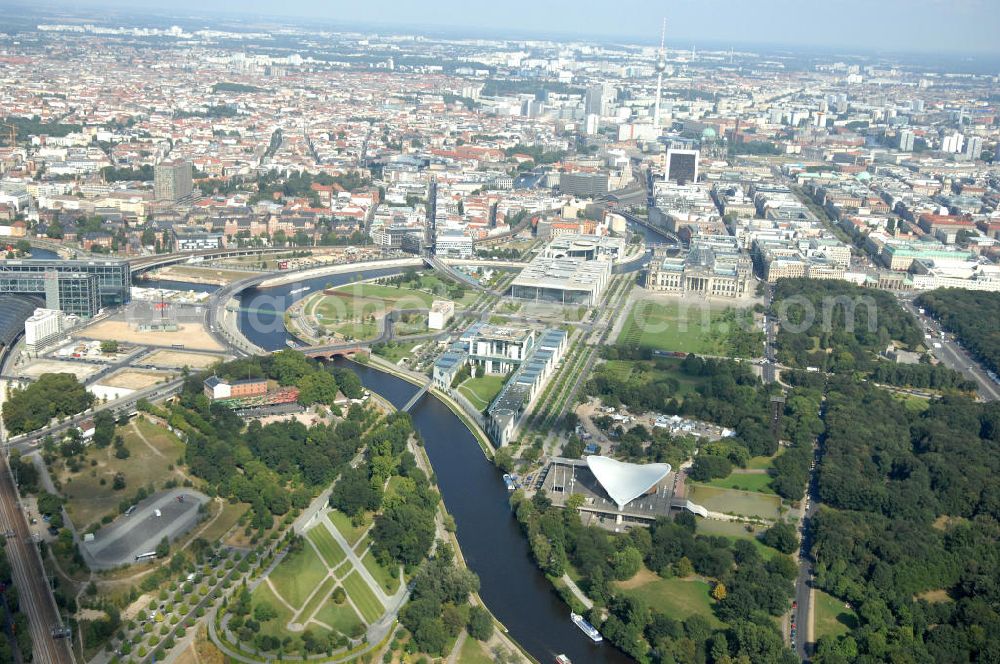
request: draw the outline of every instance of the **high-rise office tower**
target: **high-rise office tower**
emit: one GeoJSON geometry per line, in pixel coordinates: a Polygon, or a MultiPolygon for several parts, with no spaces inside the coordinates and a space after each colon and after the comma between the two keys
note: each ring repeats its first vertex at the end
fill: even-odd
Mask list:
{"type": "Polygon", "coordinates": [[[913,131],[908,129],[901,129],[898,135],[899,144],[898,149],[903,152],[912,152],[914,147],[915,135],[913,131]]]}
{"type": "Polygon", "coordinates": [[[972,136],[968,138],[965,148],[965,156],[971,160],[975,160],[980,159],[983,148],[983,139],[978,136],[972,136]]]}
{"type": "Polygon", "coordinates": [[[192,165],[190,161],[177,160],[164,162],[156,165],[154,171],[154,194],[157,201],[176,203],[189,202],[193,196],[193,176],[192,165]]]}
{"type": "Polygon", "coordinates": [[[955,132],[952,134],[944,137],[942,141],[942,145],[941,149],[943,152],[957,154],[963,152],[963,148],[965,144],[965,138],[960,132],[955,132]]]}
{"type": "Polygon", "coordinates": [[[601,115],[604,98],[604,87],[600,83],[589,86],[586,92],[584,101],[585,111],[585,115],[601,115]]]}
{"type": "Polygon", "coordinates": [[[696,182],[698,177],[698,162],[700,155],[700,150],[669,149],[667,153],[665,170],[666,176],[666,180],[681,183],[689,183],[696,182]]]}

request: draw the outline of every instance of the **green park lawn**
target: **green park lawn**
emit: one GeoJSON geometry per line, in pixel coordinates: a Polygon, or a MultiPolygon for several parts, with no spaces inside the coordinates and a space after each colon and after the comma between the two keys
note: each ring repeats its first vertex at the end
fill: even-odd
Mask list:
{"type": "Polygon", "coordinates": [[[491,664],[495,661],[480,642],[470,637],[466,639],[460,652],[458,661],[462,664],[491,664]]]}
{"type": "Polygon", "coordinates": [[[684,374],[680,369],[682,359],[672,358],[658,358],[652,361],[622,360],[609,360],[600,365],[600,370],[623,382],[631,380],[639,380],[649,383],[669,379],[677,382],[677,390],[674,396],[680,398],[697,392],[698,387],[705,382],[704,378],[684,374]]]}
{"type": "Polygon", "coordinates": [[[726,514],[735,514],[747,516],[755,516],[774,520],[780,516],[779,509],[781,502],[780,498],[774,495],[768,495],[757,492],[747,492],[710,486],[705,484],[689,483],[688,488],[688,499],[697,504],[704,506],[709,510],[726,514]]]}
{"type": "Polygon", "coordinates": [[[384,610],[380,602],[371,589],[362,578],[358,572],[354,571],[343,580],[343,586],[365,621],[370,624],[379,618],[384,610]]]}
{"type": "Polygon", "coordinates": [[[305,544],[302,548],[287,555],[270,574],[269,578],[275,589],[292,607],[301,608],[309,596],[327,574],[327,568],[311,547],[305,544]]]}
{"type": "Polygon", "coordinates": [[[301,611],[296,621],[304,625],[322,605],[329,599],[336,584],[334,579],[327,577],[321,583],[319,587],[309,600],[307,604],[301,611]]]}
{"type": "Polygon", "coordinates": [[[366,524],[361,526],[354,526],[350,518],[338,510],[331,510],[326,513],[329,519],[352,547],[357,543],[368,529],[370,524],[366,524]]]}
{"type": "Polygon", "coordinates": [[[721,315],[721,311],[696,303],[682,308],[679,304],[661,304],[639,300],[629,312],[617,342],[653,349],[714,355],[725,355],[725,335],[712,323],[721,315]]]}
{"type": "Polygon", "coordinates": [[[362,557],[362,561],[365,567],[376,581],[388,595],[394,594],[399,586],[399,578],[398,573],[394,575],[378,563],[373,554],[370,551],[362,557]]]}
{"type": "Polygon", "coordinates": [[[418,342],[405,343],[395,342],[391,342],[372,349],[374,353],[391,362],[397,363],[405,357],[409,357],[418,342]]]}
{"type": "Polygon", "coordinates": [[[485,410],[500,391],[506,379],[504,375],[483,375],[485,376],[474,378],[469,378],[460,385],[458,389],[473,405],[481,410],[485,410]]]}
{"type": "Polygon", "coordinates": [[[261,623],[261,633],[281,639],[287,636],[286,626],[294,614],[275,595],[266,583],[261,583],[252,593],[252,604],[255,609],[260,603],[266,603],[278,613],[274,619],[261,623]]]}
{"type": "Polygon", "coordinates": [[[733,472],[727,477],[714,479],[706,483],[710,486],[722,488],[764,493],[774,495],[774,492],[770,485],[771,481],[771,477],[766,473],[741,473],[733,472]]]}
{"type": "Polygon", "coordinates": [[[343,561],[346,557],[345,553],[324,524],[321,523],[308,531],[306,535],[319,551],[324,561],[329,568],[334,568],[343,561]]]}
{"type": "Polygon", "coordinates": [[[643,567],[638,574],[628,581],[615,583],[616,587],[625,595],[639,599],[647,606],[653,606],[674,620],[682,620],[692,615],[698,614],[706,618],[713,627],[719,627],[723,624],[716,618],[712,609],[713,601],[710,596],[711,587],[706,581],[694,578],[675,578],[665,579],[643,567]]]}
{"type": "Polygon", "coordinates": [[[848,633],[857,623],[857,618],[854,612],[846,607],[844,602],[822,591],[817,589],[814,596],[815,600],[814,608],[815,616],[815,637],[817,641],[824,636],[837,636],[848,633]]]}
{"type": "MultiPolygon", "coordinates": [[[[421,288],[400,287],[370,283],[355,283],[337,288],[325,294],[317,296],[305,306],[305,314],[314,316],[321,322],[330,322],[363,319],[373,315],[378,317],[392,310],[409,309],[427,309],[435,299],[449,299],[448,294],[435,294],[431,291],[442,286],[444,282],[435,275],[424,275],[420,277],[421,288]]],[[[480,294],[469,287],[461,299],[456,301],[456,306],[467,306],[476,300],[480,294]]]]}
{"type": "Polygon", "coordinates": [[[346,576],[349,572],[353,570],[353,563],[350,561],[346,561],[334,570],[334,575],[337,579],[341,579],[346,576]]]}
{"type": "Polygon", "coordinates": [[[346,322],[327,326],[327,330],[348,339],[352,339],[363,340],[375,338],[378,332],[378,327],[376,323],[372,322],[346,322]]]}
{"type": "Polygon", "coordinates": [[[319,621],[346,636],[356,637],[364,632],[364,624],[355,611],[348,602],[338,605],[332,598],[328,598],[325,604],[312,616],[314,620],[319,621]]]}
{"type": "Polygon", "coordinates": [[[757,470],[769,470],[773,465],[774,460],[779,456],[785,452],[787,448],[782,446],[778,448],[778,450],[776,454],[772,456],[762,456],[752,457],[747,466],[748,469],[757,470]]]}
{"type": "Polygon", "coordinates": [[[733,541],[742,539],[752,542],[763,559],[767,560],[782,554],[775,549],[764,544],[759,538],[766,528],[759,526],[752,526],[752,530],[747,531],[747,524],[735,522],[731,522],[708,519],[699,519],[697,523],[697,533],[702,535],[721,536],[733,541]]]}

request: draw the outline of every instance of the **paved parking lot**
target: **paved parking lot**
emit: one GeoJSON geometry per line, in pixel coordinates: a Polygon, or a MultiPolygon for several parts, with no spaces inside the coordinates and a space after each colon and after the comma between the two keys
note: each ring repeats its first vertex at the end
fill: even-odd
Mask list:
{"type": "Polygon", "coordinates": [[[185,488],[179,488],[161,492],[139,502],[131,516],[120,515],[113,523],[97,532],[93,541],[83,543],[82,549],[92,569],[107,569],[134,563],[137,555],[153,551],[164,536],[172,541],[189,531],[198,521],[198,509],[201,504],[208,502],[209,498],[200,492],[185,488]],[[156,516],[156,510],[160,510],[160,516],[156,516]]]}

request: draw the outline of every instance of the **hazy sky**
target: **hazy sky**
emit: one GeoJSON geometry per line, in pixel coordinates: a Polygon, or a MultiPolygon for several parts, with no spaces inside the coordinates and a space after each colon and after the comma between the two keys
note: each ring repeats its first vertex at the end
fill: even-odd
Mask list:
{"type": "Polygon", "coordinates": [[[356,22],[397,26],[467,28],[470,35],[480,30],[494,34],[508,30],[567,35],[601,35],[633,41],[657,41],[662,15],[668,18],[668,42],[677,47],[689,48],[692,42],[807,44],[824,47],[921,52],[1000,53],[1000,0],[634,0],[628,3],[611,0],[172,0],[166,3],[147,0],[62,0],[59,4],[77,8],[110,3],[135,9],[145,6],[162,11],[204,10],[321,17],[348,24],[356,22]]]}

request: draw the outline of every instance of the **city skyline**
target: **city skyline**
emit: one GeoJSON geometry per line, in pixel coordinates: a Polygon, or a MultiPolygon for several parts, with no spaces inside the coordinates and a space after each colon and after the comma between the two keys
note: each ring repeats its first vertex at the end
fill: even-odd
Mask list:
{"type": "Polygon", "coordinates": [[[823,5],[805,5],[787,0],[758,0],[751,5],[733,0],[681,1],[667,5],[638,7],[626,14],[609,13],[603,3],[561,0],[540,4],[517,0],[501,5],[438,0],[431,9],[403,0],[392,0],[376,5],[333,3],[305,0],[277,3],[273,0],[248,0],[237,7],[229,0],[177,0],[166,13],[160,6],[142,6],[123,0],[79,0],[69,3],[58,0],[40,6],[82,12],[104,7],[126,10],[133,14],[150,13],[181,16],[176,12],[197,12],[193,19],[215,13],[254,19],[262,17],[309,18],[349,27],[415,31],[461,31],[470,37],[523,39],[544,37],[622,41],[653,45],[658,43],[660,19],[667,17],[667,47],[684,50],[702,44],[720,47],[746,45],[882,52],[984,56],[1000,55],[991,27],[1000,24],[1000,4],[979,0],[963,0],[951,3],[934,0],[889,0],[872,5],[861,0],[841,0],[823,5]]]}

